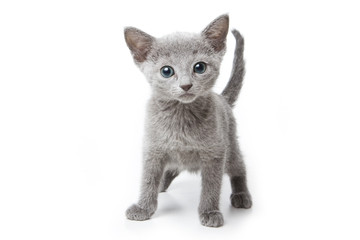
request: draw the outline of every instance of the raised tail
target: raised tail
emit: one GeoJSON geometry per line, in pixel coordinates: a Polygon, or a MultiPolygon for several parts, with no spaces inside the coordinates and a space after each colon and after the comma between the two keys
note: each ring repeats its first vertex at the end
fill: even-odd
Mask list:
{"type": "Polygon", "coordinates": [[[232,32],[236,40],[236,46],[235,48],[233,64],[231,76],[229,81],[222,93],[221,93],[227,101],[231,107],[233,107],[235,102],[237,99],[243,82],[243,78],[245,74],[245,63],[243,58],[244,44],[244,40],[240,33],[235,28],[232,32]]]}

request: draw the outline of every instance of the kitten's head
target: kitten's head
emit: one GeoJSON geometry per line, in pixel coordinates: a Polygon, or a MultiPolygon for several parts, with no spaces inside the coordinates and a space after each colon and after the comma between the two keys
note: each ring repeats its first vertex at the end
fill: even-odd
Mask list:
{"type": "Polygon", "coordinates": [[[226,39],[229,23],[229,19],[228,15],[222,15],[209,24],[200,34],[180,33],[173,34],[160,38],[155,38],[140,30],[130,27],[125,29],[125,40],[133,56],[134,60],[146,77],[150,84],[153,92],[158,97],[165,100],[177,100],[185,103],[189,103],[193,101],[198,97],[206,94],[213,86],[219,74],[220,65],[225,51],[226,39]]]}

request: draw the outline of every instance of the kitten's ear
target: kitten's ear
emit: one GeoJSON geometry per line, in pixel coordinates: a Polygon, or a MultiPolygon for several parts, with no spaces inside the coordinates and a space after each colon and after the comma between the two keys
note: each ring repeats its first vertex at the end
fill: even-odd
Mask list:
{"type": "Polygon", "coordinates": [[[209,42],[215,50],[216,51],[220,51],[224,49],[226,44],[226,37],[228,32],[229,24],[229,16],[226,14],[220,16],[214,20],[203,30],[202,34],[209,42]]]}
{"type": "Polygon", "coordinates": [[[127,27],[124,31],[125,40],[135,60],[140,63],[145,61],[153,43],[155,40],[155,38],[144,32],[136,28],[131,27],[127,27]]]}

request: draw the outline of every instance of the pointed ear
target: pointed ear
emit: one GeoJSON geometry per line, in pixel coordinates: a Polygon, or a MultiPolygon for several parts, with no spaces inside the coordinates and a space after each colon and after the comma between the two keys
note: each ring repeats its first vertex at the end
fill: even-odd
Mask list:
{"type": "Polygon", "coordinates": [[[218,52],[224,49],[226,44],[226,37],[228,32],[229,24],[229,17],[227,14],[223,15],[222,15],[214,20],[203,30],[202,34],[208,41],[217,52],[218,52]]]}
{"type": "Polygon", "coordinates": [[[140,30],[132,27],[126,27],[124,31],[125,40],[135,60],[140,63],[145,61],[153,43],[155,39],[155,38],[140,30]]]}

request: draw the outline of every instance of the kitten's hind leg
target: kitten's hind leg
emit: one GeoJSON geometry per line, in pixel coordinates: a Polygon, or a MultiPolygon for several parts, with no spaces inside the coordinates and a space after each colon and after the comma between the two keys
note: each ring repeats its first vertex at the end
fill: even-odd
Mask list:
{"type": "Polygon", "coordinates": [[[236,139],[230,143],[232,144],[231,149],[228,160],[226,164],[226,171],[229,175],[232,189],[232,193],[230,197],[231,203],[233,207],[238,208],[243,208],[247,209],[252,207],[252,201],[250,193],[247,187],[246,174],[246,170],[240,150],[236,139]]]}
{"type": "Polygon", "coordinates": [[[180,173],[179,170],[175,169],[176,170],[171,169],[173,170],[169,170],[165,171],[162,177],[159,189],[159,192],[165,192],[167,190],[171,183],[179,174],[180,173]]]}
{"type": "Polygon", "coordinates": [[[244,176],[236,176],[230,178],[232,189],[232,193],[230,197],[231,203],[233,207],[238,208],[243,208],[247,209],[251,208],[252,204],[252,201],[251,196],[246,186],[246,177],[244,176]]]}

